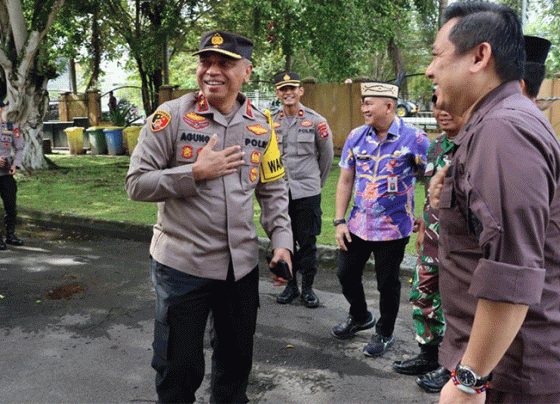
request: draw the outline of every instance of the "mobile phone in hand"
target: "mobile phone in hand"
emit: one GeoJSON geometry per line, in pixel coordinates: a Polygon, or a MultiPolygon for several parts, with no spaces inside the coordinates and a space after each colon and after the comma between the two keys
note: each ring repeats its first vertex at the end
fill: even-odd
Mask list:
{"type": "MultiPolygon", "coordinates": [[[[275,267],[269,268],[273,274],[288,281],[292,280],[292,273],[291,273],[288,265],[284,260],[280,259],[277,263],[275,267]]],[[[267,261],[269,264],[272,258],[271,256],[267,256],[267,261]]]]}

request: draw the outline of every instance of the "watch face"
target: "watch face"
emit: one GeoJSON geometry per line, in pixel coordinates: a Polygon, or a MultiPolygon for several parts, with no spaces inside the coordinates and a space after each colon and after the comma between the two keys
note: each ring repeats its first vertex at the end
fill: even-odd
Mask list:
{"type": "Polygon", "coordinates": [[[476,382],[476,377],[474,373],[470,370],[466,368],[462,367],[456,370],[457,379],[463,386],[470,387],[474,386],[476,382]]]}

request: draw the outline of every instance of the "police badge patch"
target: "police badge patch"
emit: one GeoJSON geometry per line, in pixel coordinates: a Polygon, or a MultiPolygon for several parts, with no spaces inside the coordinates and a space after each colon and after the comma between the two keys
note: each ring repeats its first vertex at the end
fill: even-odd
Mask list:
{"type": "Polygon", "coordinates": [[[163,130],[170,122],[171,118],[170,114],[164,111],[158,110],[153,114],[150,125],[152,131],[155,132],[163,130]]]}
{"type": "Polygon", "coordinates": [[[328,125],[326,121],[322,121],[324,122],[320,122],[317,126],[320,136],[323,139],[325,139],[329,137],[329,129],[328,125]]]}

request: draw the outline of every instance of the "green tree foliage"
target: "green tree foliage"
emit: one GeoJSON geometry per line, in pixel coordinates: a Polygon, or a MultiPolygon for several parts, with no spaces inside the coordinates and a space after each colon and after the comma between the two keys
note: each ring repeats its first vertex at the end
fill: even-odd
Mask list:
{"type": "Polygon", "coordinates": [[[184,48],[185,40],[188,36],[189,30],[212,6],[204,1],[192,0],[160,0],[156,1],[140,0],[129,1],[123,0],[100,0],[106,7],[111,16],[114,32],[121,37],[128,46],[129,54],[136,66],[143,90],[143,105],[147,115],[151,114],[159,104],[158,93],[160,86],[164,84],[167,74],[167,64],[168,58],[173,56],[175,50],[184,48]]]}

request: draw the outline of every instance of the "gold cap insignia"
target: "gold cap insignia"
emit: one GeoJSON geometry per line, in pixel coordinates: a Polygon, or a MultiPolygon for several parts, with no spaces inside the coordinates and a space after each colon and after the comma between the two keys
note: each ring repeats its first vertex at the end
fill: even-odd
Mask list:
{"type": "Polygon", "coordinates": [[[285,80],[290,80],[290,76],[287,74],[282,78],[285,80]]]}
{"type": "Polygon", "coordinates": [[[224,40],[222,36],[218,33],[216,33],[211,39],[211,43],[215,46],[219,46],[219,45],[223,44],[224,40]]]}

